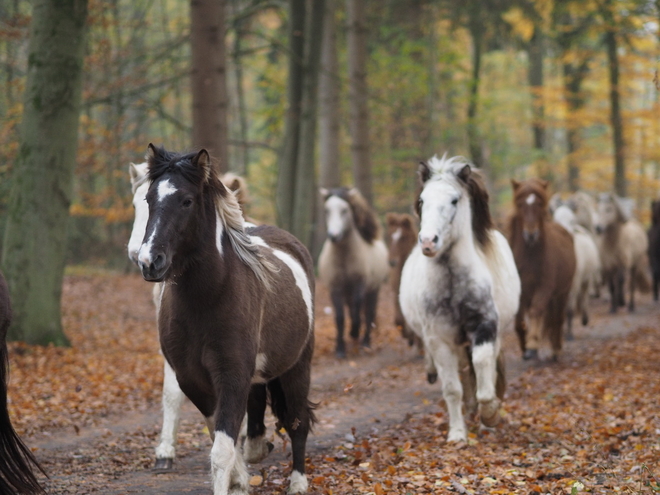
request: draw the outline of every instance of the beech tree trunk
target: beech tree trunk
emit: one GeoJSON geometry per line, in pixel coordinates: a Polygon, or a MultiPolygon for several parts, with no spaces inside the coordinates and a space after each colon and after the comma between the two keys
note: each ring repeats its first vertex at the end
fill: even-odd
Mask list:
{"type": "Polygon", "coordinates": [[[612,128],[613,137],[614,159],[614,187],[616,194],[622,197],[627,196],[627,186],[625,160],[625,149],[623,129],[623,122],[621,113],[620,102],[619,74],[620,70],[617,52],[617,45],[616,34],[611,28],[605,35],[605,41],[609,64],[610,102],[611,106],[610,113],[610,120],[612,128]]]}
{"type": "Polygon", "coordinates": [[[544,54],[543,36],[537,28],[528,46],[528,57],[529,61],[528,70],[528,80],[531,92],[532,100],[532,128],[534,143],[534,147],[540,157],[544,155],[545,143],[544,108],[543,95],[544,76],[543,67],[544,54]]]}
{"type": "Polygon", "coordinates": [[[471,158],[475,166],[486,171],[488,177],[487,165],[484,154],[477,122],[477,116],[479,97],[480,74],[483,43],[483,24],[478,3],[474,3],[470,9],[470,18],[469,27],[472,39],[472,75],[470,83],[470,95],[467,114],[468,120],[467,126],[468,142],[471,158]]]}
{"type": "Polygon", "coordinates": [[[369,204],[373,204],[372,180],[372,170],[370,154],[367,72],[367,37],[366,14],[366,0],[347,0],[347,39],[349,82],[349,127],[352,141],[351,146],[352,167],[355,185],[360,191],[369,204]]]}
{"type": "Polygon", "coordinates": [[[228,105],[226,83],[225,14],[226,0],[190,0],[191,28],[191,43],[192,61],[191,78],[192,100],[192,143],[194,147],[205,148],[214,157],[218,159],[219,172],[226,172],[228,168],[228,138],[227,119],[228,105]]]}
{"type": "Polygon", "coordinates": [[[14,318],[8,337],[13,340],[23,340],[32,344],[69,345],[62,329],[60,307],[65,258],[68,218],[72,192],[76,155],[81,96],[84,47],[88,6],[87,0],[35,0],[30,35],[27,79],[24,97],[24,110],[20,133],[20,149],[12,177],[13,185],[9,201],[2,262],[2,267],[10,289],[14,318]]]}
{"type": "Polygon", "coordinates": [[[568,188],[572,193],[580,189],[580,168],[577,153],[581,145],[581,127],[575,124],[576,114],[585,104],[585,99],[582,93],[582,83],[588,72],[588,61],[585,60],[577,66],[567,62],[563,66],[564,90],[567,107],[567,138],[568,188]]]}

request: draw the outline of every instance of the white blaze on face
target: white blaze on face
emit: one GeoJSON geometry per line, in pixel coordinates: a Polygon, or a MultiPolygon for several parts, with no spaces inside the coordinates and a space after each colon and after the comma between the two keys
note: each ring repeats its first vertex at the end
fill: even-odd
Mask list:
{"type": "Polygon", "coordinates": [[[147,182],[138,187],[134,195],[133,202],[135,213],[135,218],[130,238],[128,244],[128,255],[131,260],[134,260],[138,255],[144,237],[149,216],[149,208],[146,200],[146,196],[149,186],[147,182]]]}
{"type": "Polygon", "coordinates": [[[352,215],[349,203],[343,199],[335,195],[329,197],[325,203],[326,216],[327,232],[328,236],[333,237],[341,237],[346,230],[347,230],[352,219],[352,215]]]}
{"type": "Polygon", "coordinates": [[[148,266],[151,264],[152,256],[153,243],[160,223],[160,219],[158,219],[155,224],[151,234],[148,240],[142,244],[139,250],[138,255],[138,261],[148,266]]]}
{"type": "Polygon", "coordinates": [[[393,243],[395,243],[399,241],[402,236],[402,229],[399,227],[391,236],[393,243]]]}
{"type": "Polygon", "coordinates": [[[536,195],[532,193],[526,199],[526,203],[529,205],[531,205],[535,203],[536,199],[536,195]]]}
{"type": "Polygon", "coordinates": [[[177,190],[171,183],[168,178],[165,180],[161,181],[158,185],[157,191],[158,195],[158,201],[161,202],[168,196],[176,192],[177,190]]]}

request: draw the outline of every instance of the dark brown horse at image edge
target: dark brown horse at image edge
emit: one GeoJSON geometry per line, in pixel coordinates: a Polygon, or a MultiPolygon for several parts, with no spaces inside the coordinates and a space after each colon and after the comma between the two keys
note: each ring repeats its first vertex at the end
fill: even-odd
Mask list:
{"type": "Polygon", "coordinates": [[[6,337],[12,316],[7,284],[4,278],[0,272],[0,494],[4,495],[45,493],[36,478],[32,470],[33,466],[45,474],[32,453],[21,440],[12,426],[9,415],[7,401],[7,385],[9,374],[8,351],[6,341],[6,337]]]}
{"type": "Polygon", "coordinates": [[[515,211],[509,222],[508,237],[521,281],[521,298],[515,326],[524,359],[538,359],[538,352],[542,339],[548,338],[552,347],[553,359],[557,359],[562,347],[562,327],[565,319],[567,302],[576,266],[576,262],[573,238],[565,229],[550,218],[548,210],[548,182],[534,178],[520,182],[512,180],[515,211]]]}

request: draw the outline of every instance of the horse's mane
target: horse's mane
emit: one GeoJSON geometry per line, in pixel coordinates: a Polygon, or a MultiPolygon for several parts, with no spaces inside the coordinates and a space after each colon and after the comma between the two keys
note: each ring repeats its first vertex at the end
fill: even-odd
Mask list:
{"type": "Polygon", "coordinates": [[[277,271],[276,266],[266,259],[260,251],[258,245],[254,243],[244,229],[244,220],[240,206],[235,194],[224,185],[216,173],[211,168],[210,159],[202,165],[194,162],[204,154],[208,160],[208,154],[204,151],[182,154],[166,151],[163,147],[155,148],[150,148],[151,153],[147,154],[149,166],[148,174],[149,180],[153,182],[169,172],[178,173],[186,180],[197,185],[203,185],[206,193],[211,194],[214,200],[216,211],[222,223],[233,250],[241,261],[250,268],[261,282],[270,290],[270,274],[277,271]]]}
{"type": "Polygon", "coordinates": [[[376,239],[380,237],[380,226],[375,212],[371,209],[366,200],[356,188],[338,187],[329,190],[326,199],[334,195],[344,200],[350,205],[354,221],[356,228],[363,239],[370,244],[376,239]]]}
{"type": "Polygon", "coordinates": [[[472,229],[474,237],[482,248],[489,246],[491,239],[490,232],[495,228],[489,208],[489,194],[482,171],[474,167],[466,157],[456,156],[448,159],[446,154],[440,159],[436,155],[426,162],[421,162],[420,177],[424,183],[427,180],[433,180],[437,177],[441,178],[445,173],[449,173],[467,192],[470,199],[472,218],[472,229]]]}

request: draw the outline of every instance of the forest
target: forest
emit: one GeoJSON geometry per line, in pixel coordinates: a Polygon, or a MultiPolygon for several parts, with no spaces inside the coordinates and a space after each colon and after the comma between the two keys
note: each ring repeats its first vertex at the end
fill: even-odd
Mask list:
{"type": "MultiPolygon", "coordinates": [[[[5,357],[11,371],[6,401],[13,427],[26,444],[27,493],[227,493],[240,465],[218,470],[218,449],[246,457],[235,493],[406,494],[457,493],[465,494],[660,493],[658,390],[660,236],[660,0],[11,0],[0,4],[0,264],[13,309],[0,276],[0,384],[5,387],[5,357]],[[175,278],[200,269],[199,259],[157,256],[156,226],[171,219],[164,215],[148,224],[143,212],[161,214],[177,192],[191,195],[180,206],[188,209],[200,190],[213,190],[229,205],[223,211],[214,195],[214,252],[224,264],[240,258],[238,274],[251,270],[259,284],[240,286],[213,309],[228,342],[234,330],[254,360],[216,359],[237,365],[221,379],[247,378],[248,412],[231,404],[205,416],[194,387],[172,357],[182,346],[168,346],[163,334],[183,319],[171,303],[188,286],[202,302],[202,285],[175,278]],[[408,252],[427,262],[437,255],[438,239],[421,231],[422,211],[444,198],[420,196],[438,170],[449,170],[471,198],[451,198],[452,208],[469,203],[472,222],[464,222],[483,258],[493,244],[504,250],[497,269],[475,280],[490,284],[482,302],[496,318],[465,330],[472,320],[463,319],[452,350],[467,353],[469,366],[410,323],[431,305],[409,308],[403,302],[435,266],[406,274],[408,252]],[[547,300],[543,309],[558,315],[552,336],[539,315],[525,306],[527,288],[515,245],[513,215],[521,208],[542,208],[540,225],[552,223],[545,203],[597,197],[609,192],[620,222],[635,223],[637,237],[624,239],[639,264],[605,267],[612,231],[563,226],[563,258],[551,266],[566,279],[561,305],[547,300]],[[381,278],[358,296],[338,293],[322,260],[334,241],[329,218],[344,206],[363,210],[354,235],[377,247],[355,259],[381,278]],[[196,166],[205,187],[178,190],[157,171],[170,157],[165,150],[184,153],[178,164],[196,166]],[[299,359],[280,376],[267,378],[270,355],[254,343],[273,328],[279,345],[307,335],[281,359],[299,359]],[[280,377],[307,379],[303,406],[293,420],[277,401],[294,393],[280,377]],[[572,292],[585,258],[599,259],[579,291],[587,303],[575,303],[572,292]],[[282,252],[266,242],[271,229],[242,222],[239,205],[247,222],[276,225],[289,246],[282,252]],[[414,244],[397,260],[402,230],[392,230],[396,218],[407,224],[414,244]],[[506,277],[509,326],[494,294],[506,277]],[[231,412],[233,441],[227,448],[218,425],[231,412]],[[217,180],[240,175],[236,202],[217,180]],[[484,414],[484,375],[496,380],[488,412],[484,414]],[[343,344],[344,298],[354,325],[343,344]],[[594,245],[594,256],[579,254],[579,233],[594,245]],[[367,333],[360,343],[360,309],[350,305],[364,302],[367,333]],[[252,413],[268,403],[273,411],[256,425],[252,413]],[[160,263],[179,263],[182,273],[160,271],[160,263]],[[307,313],[307,327],[284,312],[307,313]],[[128,238],[139,228],[138,251],[133,251],[128,238]],[[258,328],[247,308],[259,302],[258,328]],[[488,353],[488,375],[476,362],[488,353]],[[448,385],[460,372],[459,394],[448,385]],[[237,430],[242,416],[247,418],[246,434],[237,430]],[[456,357],[456,376],[446,371],[456,357]]],[[[7,476],[7,445],[0,437],[0,493],[21,484],[7,476]]],[[[523,231],[520,243],[532,244],[546,235],[523,231]]],[[[12,432],[8,415],[0,414],[0,436],[12,432]]],[[[437,303],[437,314],[460,287],[449,285],[450,298],[437,303]]],[[[530,263],[546,275],[551,260],[530,263]]],[[[237,389],[219,379],[218,394],[237,389]]]]}

